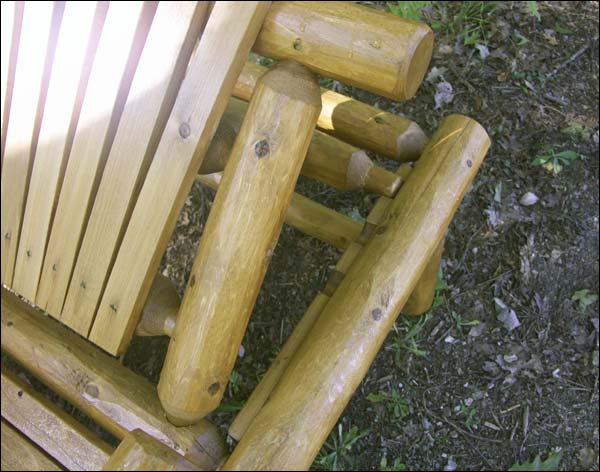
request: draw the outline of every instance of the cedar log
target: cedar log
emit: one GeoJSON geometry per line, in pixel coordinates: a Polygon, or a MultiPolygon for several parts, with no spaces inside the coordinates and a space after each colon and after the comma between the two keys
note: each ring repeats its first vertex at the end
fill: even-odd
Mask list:
{"type": "MultiPolygon", "coordinates": [[[[381,110],[372,106],[325,88],[321,88],[322,109],[316,126],[324,132],[361,149],[370,150],[382,156],[401,162],[416,161],[421,154],[427,140],[427,137],[419,125],[405,117],[381,110]]],[[[260,65],[247,62],[234,88],[234,96],[249,102],[258,78],[266,72],[268,68],[260,65]]]]}
{"type": "Polygon", "coordinates": [[[145,379],[120,364],[118,360],[104,353],[79,336],[6,290],[2,287],[1,310],[1,341],[2,349],[49,387],[83,412],[116,437],[122,439],[129,430],[142,429],[166,444],[198,466],[207,469],[214,469],[221,461],[226,451],[226,446],[217,429],[207,421],[202,421],[190,428],[175,428],[166,419],[154,386],[145,379]]]}
{"type": "MultiPolygon", "coordinates": [[[[400,180],[394,173],[374,164],[364,151],[342,141],[317,130],[313,134],[302,169],[302,174],[342,190],[353,190],[362,189],[392,198],[399,188],[400,180]]],[[[216,139],[212,144],[213,148],[206,156],[200,171],[201,174],[214,172],[223,169],[228,156],[222,157],[226,153],[228,138],[231,128],[237,133],[246,114],[248,105],[242,100],[231,98],[222,119],[216,139]]]]}
{"type": "Polygon", "coordinates": [[[308,469],[329,433],[364,376],[441,240],[452,217],[466,192],[490,145],[489,137],[479,124],[463,116],[453,115],[446,118],[426,148],[407,182],[394,200],[382,225],[355,261],[293,357],[267,402],[254,420],[225,464],[222,470],[295,470],[308,469]]]}
{"type": "Polygon", "coordinates": [[[194,423],[218,406],[225,390],[251,313],[282,226],[283,222],[321,106],[317,79],[307,69],[292,60],[280,64],[259,80],[245,119],[238,134],[218,192],[211,210],[177,318],[174,335],[171,340],[158,387],[159,397],[172,422],[178,425],[194,423]]]}
{"type": "Polygon", "coordinates": [[[273,2],[253,49],[258,54],[276,59],[295,59],[321,75],[332,78],[398,101],[409,99],[415,94],[423,79],[431,58],[434,38],[432,30],[424,24],[348,2],[273,2]]]}

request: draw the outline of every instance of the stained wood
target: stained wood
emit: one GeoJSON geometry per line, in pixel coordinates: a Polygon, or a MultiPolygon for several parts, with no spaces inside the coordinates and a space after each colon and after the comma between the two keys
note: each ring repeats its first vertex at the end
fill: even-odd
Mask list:
{"type": "Polygon", "coordinates": [[[224,2],[215,4],[193,59],[190,64],[136,204],[119,250],[90,334],[90,339],[112,354],[121,354],[128,344],[137,323],[152,281],[169,240],[181,209],[226,105],[234,85],[269,7],[269,2],[224,2]]]}
{"type": "Polygon", "coordinates": [[[140,321],[136,328],[135,334],[138,336],[154,336],[163,335],[172,336],[181,299],[176,289],[171,281],[166,277],[159,273],[155,277],[142,313],[140,321]]]}
{"type": "Polygon", "coordinates": [[[60,316],[78,250],[101,174],[131,83],[134,67],[139,58],[154,10],[141,2],[111,2],[109,6],[103,3],[102,31],[95,55],[82,106],[78,127],[75,134],[53,223],[36,299],[36,304],[55,316],[60,316]],[[134,42],[134,36],[139,23],[140,28],[134,42]]]}
{"type": "Polygon", "coordinates": [[[438,275],[442,256],[444,248],[444,240],[442,240],[436,248],[432,256],[428,262],[418,282],[402,310],[403,314],[414,316],[419,316],[428,312],[432,305],[433,300],[435,296],[435,290],[438,279],[438,275]]]}
{"type": "Polygon", "coordinates": [[[291,198],[321,106],[317,78],[296,62],[286,61],[277,66],[259,81],[244,121],[238,134],[207,222],[177,319],[174,335],[170,343],[158,388],[159,395],[171,421],[177,424],[189,424],[203,417],[219,405],[234,365],[247,324],[280,233],[286,209],[291,198]]]}
{"type": "Polygon", "coordinates": [[[427,25],[349,2],[276,2],[270,10],[253,50],[259,54],[277,59],[291,58],[303,63],[321,75],[332,78],[398,101],[408,99],[414,95],[425,75],[433,50],[433,33],[427,25]]]}
{"type": "Polygon", "coordinates": [[[208,469],[216,468],[226,452],[226,448],[218,430],[207,421],[201,421],[191,427],[176,428],[167,421],[156,392],[156,388],[145,379],[120,364],[118,360],[104,353],[79,336],[50,318],[42,316],[41,312],[20,300],[2,287],[1,326],[1,349],[30,371],[41,381],[84,413],[117,438],[123,439],[128,431],[141,429],[175,450],[200,467],[208,469]]]}
{"type": "MultiPolygon", "coordinates": [[[[284,219],[285,223],[308,235],[328,243],[339,249],[346,249],[352,241],[360,235],[362,228],[362,224],[351,218],[312,200],[294,191],[284,219]]],[[[197,176],[197,180],[203,184],[215,190],[219,188],[221,177],[220,173],[197,176]]]]}
{"type": "Polygon", "coordinates": [[[80,86],[84,86],[89,72],[84,66],[89,42],[96,40],[90,36],[96,11],[96,2],[67,2],[63,14],[44,110],[22,225],[14,277],[12,287],[31,301],[35,301],[40,276],[55,203],[58,197],[66,164],[70,151],[74,129],[77,123],[82,97],[77,93],[80,86]]]}
{"type": "MultiPolygon", "coordinates": [[[[321,88],[322,110],[316,125],[320,130],[360,149],[366,149],[399,162],[414,161],[418,159],[425,145],[427,138],[424,132],[416,123],[405,117],[384,111],[326,88],[321,88]]],[[[250,99],[258,78],[266,72],[268,68],[260,65],[247,62],[237,81],[234,90],[234,95],[246,101],[250,99]]]]}
{"type": "Polygon", "coordinates": [[[405,186],[399,191],[384,222],[384,230],[375,235],[351,266],[349,271],[293,357],[267,402],[254,420],[222,469],[260,469],[295,470],[308,469],[333,426],[365,374],[438,244],[489,147],[490,141],[484,129],[477,123],[463,116],[451,115],[445,119],[426,148],[405,186]]]}
{"type": "MultiPolygon", "coordinates": [[[[102,176],[73,273],[60,320],[81,334],[88,336],[108,278],[110,266],[113,261],[144,177],[164,128],[182,79],[195,42],[202,27],[206,4],[185,2],[160,2],[154,17],[135,74],[111,149],[102,176]]],[[[117,352],[113,349],[108,349],[112,354],[117,352]]]]}
{"type": "Polygon", "coordinates": [[[2,366],[1,382],[2,408],[2,417],[6,419],[22,433],[68,470],[98,470],[105,464],[113,450],[109,445],[93,434],[66,412],[34,390],[13,372],[2,366]]]}
{"type": "Polygon", "coordinates": [[[236,416],[228,431],[230,436],[239,441],[252,421],[267,401],[272,391],[285,371],[290,360],[297,349],[311,328],[329,300],[329,297],[319,292],[313,300],[292,333],[258,385],[253,391],[241,410],[236,416]]]}
{"type": "MultiPolygon", "coordinates": [[[[51,41],[50,28],[53,17],[53,2],[44,1],[36,3],[31,2],[25,3],[21,32],[9,121],[6,136],[0,188],[1,198],[1,281],[11,287],[12,283],[27,190],[41,119],[37,112],[39,102],[43,105],[46,86],[42,80],[46,58],[51,56],[56,43],[51,41]]],[[[55,24],[60,20],[60,15],[54,14],[55,24]]]]}
{"type": "Polygon", "coordinates": [[[2,418],[0,427],[1,433],[1,470],[6,471],[45,471],[64,470],[31,442],[9,423],[2,418]]]}
{"type": "MultiPolygon", "coordinates": [[[[301,173],[306,176],[343,190],[353,190],[362,189],[390,197],[394,196],[399,187],[400,179],[394,173],[375,165],[365,152],[335,138],[317,130],[312,137],[301,173]]],[[[225,126],[238,131],[247,110],[247,103],[233,97],[230,101],[220,126],[225,126]]],[[[218,169],[217,163],[210,166],[211,170],[218,169]]],[[[210,155],[210,159],[216,159],[216,155],[210,155]]]]}
{"type": "Polygon", "coordinates": [[[1,3],[1,22],[0,33],[1,37],[0,74],[0,89],[1,94],[0,105],[1,136],[0,147],[1,158],[3,163],[7,127],[9,119],[17,56],[23,13],[23,3],[19,3],[12,1],[5,1],[1,3]]]}
{"type": "Polygon", "coordinates": [[[182,456],[164,444],[147,434],[143,431],[138,429],[128,433],[105,465],[101,470],[110,471],[165,471],[200,470],[182,456]]]}

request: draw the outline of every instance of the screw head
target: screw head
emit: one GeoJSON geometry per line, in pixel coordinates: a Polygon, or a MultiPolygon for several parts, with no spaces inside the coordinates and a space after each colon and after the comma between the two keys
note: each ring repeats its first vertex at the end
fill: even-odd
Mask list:
{"type": "Polygon", "coordinates": [[[182,138],[185,139],[189,137],[191,133],[191,129],[189,124],[187,123],[182,123],[179,128],[179,133],[182,138]]]}
{"type": "Polygon", "coordinates": [[[27,257],[31,257],[32,255],[32,254],[31,250],[27,250],[26,253],[27,257]]]}
{"type": "Polygon", "coordinates": [[[113,312],[117,312],[118,307],[117,304],[113,304],[115,303],[111,304],[110,303],[110,307],[113,312]]]}
{"type": "Polygon", "coordinates": [[[10,240],[11,238],[11,234],[10,232],[6,232],[4,237],[6,240],[10,240]]]}
{"type": "Polygon", "coordinates": [[[254,150],[257,157],[260,158],[264,157],[268,155],[270,151],[270,147],[269,143],[266,139],[262,139],[258,141],[257,141],[254,146],[254,150]]]}

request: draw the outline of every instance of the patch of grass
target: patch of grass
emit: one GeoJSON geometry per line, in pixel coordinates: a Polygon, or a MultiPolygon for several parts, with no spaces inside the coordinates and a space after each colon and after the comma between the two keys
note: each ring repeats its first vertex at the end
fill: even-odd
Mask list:
{"type": "Polygon", "coordinates": [[[407,468],[406,464],[402,463],[400,459],[396,458],[393,463],[394,464],[388,465],[387,457],[385,455],[381,460],[379,466],[379,470],[384,471],[403,471],[407,470],[407,468]]]}
{"type": "Polygon", "coordinates": [[[469,428],[474,425],[478,425],[480,422],[478,415],[477,409],[463,405],[459,411],[459,415],[464,415],[465,417],[464,424],[469,428]]]}
{"type": "Polygon", "coordinates": [[[527,1],[525,2],[526,4],[527,10],[529,14],[537,19],[537,21],[541,21],[541,14],[540,16],[538,5],[536,1],[527,1]]]}
{"type": "Polygon", "coordinates": [[[491,18],[497,7],[497,2],[474,1],[476,2],[464,2],[458,14],[455,19],[456,26],[455,30],[460,32],[458,36],[462,36],[463,42],[466,46],[487,42],[492,22],[491,18]]]}
{"type": "Polygon", "coordinates": [[[589,289],[584,289],[575,292],[571,298],[571,301],[578,302],[579,306],[578,307],[580,312],[585,312],[588,306],[593,305],[598,299],[598,295],[591,293],[589,289]]]}
{"type": "Polygon", "coordinates": [[[443,294],[442,292],[448,289],[448,286],[443,278],[443,273],[441,267],[438,272],[438,277],[435,288],[435,293],[434,297],[430,311],[435,309],[443,304],[443,294]]]}
{"type": "Polygon", "coordinates": [[[561,459],[561,453],[550,453],[546,460],[542,461],[539,454],[532,461],[528,461],[521,463],[517,462],[507,470],[512,471],[558,471],[561,459]]]}
{"type": "Polygon", "coordinates": [[[580,123],[576,121],[569,121],[566,127],[562,131],[563,133],[568,135],[576,139],[581,140],[589,140],[591,135],[590,130],[580,123]]]}
{"type": "Polygon", "coordinates": [[[348,454],[355,444],[370,433],[370,430],[365,430],[359,431],[356,426],[352,426],[348,431],[344,432],[342,424],[338,423],[337,435],[335,430],[330,434],[329,438],[325,443],[314,464],[321,470],[340,470],[340,466],[350,465],[354,469],[354,459],[348,454]]]}
{"type": "Polygon", "coordinates": [[[396,334],[390,345],[385,348],[394,351],[394,358],[397,365],[401,364],[403,354],[409,353],[419,357],[425,357],[429,352],[419,348],[420,335],[425,325],[431,317],[430,313],[419,317],[403,317],[401,322],[403,326],[399,328],[397,323],[393,326],[396,334]]]}
{"type": "Polygon", "coordinates": [[[463,319],[461,315],[455,311],[453,309],[451,312],[451,316],[456,325],[459,330],[464,327],[469,327],[474,326],[479,324],[481,322],[478,320],[467,320],[463,319]]]}
{"type": "Polygon", "coordinates": [[[396,2],[387,2],[387,5],[390,10],[390,12],[397,16],[403,17],[408,19],[416,21],[420,21],[422,17],[421,13],[423,8],[431,4],[431,1],[398,1],[396,2]]]}
{"type": "Polygon", "coordinates": [[[540,166],[551,172],[555,175],[557,175],[563,170],[564,166],[568,166],[573,161],[579,158],[579,154],[574,151],[568,150],[557,153],[551,149],[548,154],[538,155],[532,163],[533,166],[540,166]]]}
{"type": "Polygon", "coordinates": [[[372,393],[367,396],[367,400],[368,400],[374,403],[378,403],[385,402],[389,411],[393,412],[394,416],[399,419],[402,419],[410,413],[410,408],[408,403],[400,394],[396,389],[392,389],[391,394],[384,393],[380,392],[376,394],[372,393]]]}

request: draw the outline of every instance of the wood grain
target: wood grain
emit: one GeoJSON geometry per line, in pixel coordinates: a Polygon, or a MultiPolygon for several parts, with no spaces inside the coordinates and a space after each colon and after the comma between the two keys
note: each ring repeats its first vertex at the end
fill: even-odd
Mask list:
{"type": "Polygon", "coordinates": [[[172,233],[178,216],[200,166],[206,150],[218,124],[234,85],[269,7],[269,2],[224,2],[215,4],[193,59],[190,64],[139,196],[100,304],[89,338],[111,354],[121,354],[129,343],[138,321],[155,273],[172,233]]]}
{"type": "Polygon", "coordinates": [[[108,471],[186,471],[200,470],[182,456],[173,450],[143,431],[138,429],[128,433],[105,465],[101,470],[108,471]]]}
{"type": "Polygon", "coordinates": [[[191,427],[176,428],[167,421],[156,392],[156,388],[145,379],[126,368],[116,359],[106,354],[78,335],[50,318],[43,316],[39,310],[25,303],[2,287],[1,310],[1,345],[3,350],[32,373],[47,386],[91,418],[110,433],[122,440],[126,433],[139,428],[163,442],[202,468],[215,469],[227,451],[224,442],[217,429],[207,421],[203,420],[191,427]]]}
{"type": "Polygon", "coordinates": [[[177,424],[189,424],[203,417],[218,406],[225,391],[247,324],[280,233],[284,218],[321,106],[317,79],[307,69],[293,61],[285,61],[263,76],[259,82],[236,140],[208,219],[181,306],[159,383],[158,393],[171,421],[177,424]]]}
{"type": "Polygon", "coordinates": [[[433,33],[427,25],[349,2],[294,2],[287,1],[273,3],[253,50],[259,54],[276,59],[294,59],[306,65],[317,73],[387,97],[397,101],[405,100],[413,96],[424,78],[431,57],[433,46],[433,33]]]}
{"type": "Polygon", "coordinates": [[[451,115],[445,119],[426,148],[411,175],[394,200],[383,225],[354,262],[311,330],[296,352],[267,402],[251,424],[222,470],[256,469],[303,470],[308,468],[366,372],[436,248],[489,147],[490,141],[484,129],[477,123],[463,116],[451,115]]]}
{"type": "MultiPolygon", "coordinates": [[[[427,140],[425,133],[416,123],[405,117],[379,109],[326,88],[321,88],[322,110],[317,123],[317,127],[324,132],[358,148],[372,151],[382,156],[401,162],[414,161],[418,159],[422,152],[427,140]]],[[[269,68],[247,61],[234,89],[234,96],[244,100],[249,101],[257,81],[269,68]]]]}
{"type": "Polygon", "coordinates": [[[1,471],[46,471],[65,470],[55,462],[3,418],[2,418],[0,427],[1,435],[1,471]]]}
{"type": "Polygon", "coordinates": [[[112,2],[103,13],[102,30],[84,97],[77,130],[76,130],[54,219],[36,299],[36,304],[56,317],[60,316],[79,247],[100,178],[132,80],[134,67],[139,58],[149,24],[144,18],[152,16],[153,10],[140,2],[112,2]]]}
{"type": "Polygon", "coordinates": [[[13,278],[22,221],[28,186],[41,120],[41,116],[37,113],[39,104],[42,110],[47,84],[42,81],[47,58],[51,57],[56,43],[51,41],[50,26],[54,18],[55,28],[61,17],[53,9],[52,2],[44,1],[37,4],[29,3],[25,4],[19,46],[19,54],[15,72],[15,78],[9,121],[6,136],[0,189],[1,197],[1,281],[11,287],[13,278]]]}
{"type": "Polygon", "coordinates": [[[31,301],[35,300],[55,205],[57,201],[79,114],[82,96],[78,91],[80,87],[84,88],[90,71],[85,57],[90,52],[88,45],[97,39],[90,36],[96,11],[96,2],[67,2],[65,7],[59,33],[48,89],[37,147],[35,155],[17,254],[17,259],[12,287],[31,301]]]}
{"type": "Polygon", "coordinates": [[[2,366],[1,388],[2,402],[2,416],[59,463],[69,470],[98,470],[104,466],[114,449],[99,438],[59,407],[37,392],[22,380],[13,372],[2,366]]]}
{"type": "Polygon", "coordinates": [[[186,2],[163,2],[158,4],[135,74],[119,124],[102,176],[73,273],[60,320],[84,336],[88,336],[114,260],[142,183],[156,149],[185,72],[193,47],[202,27],[206,4],[186,2]]]}

